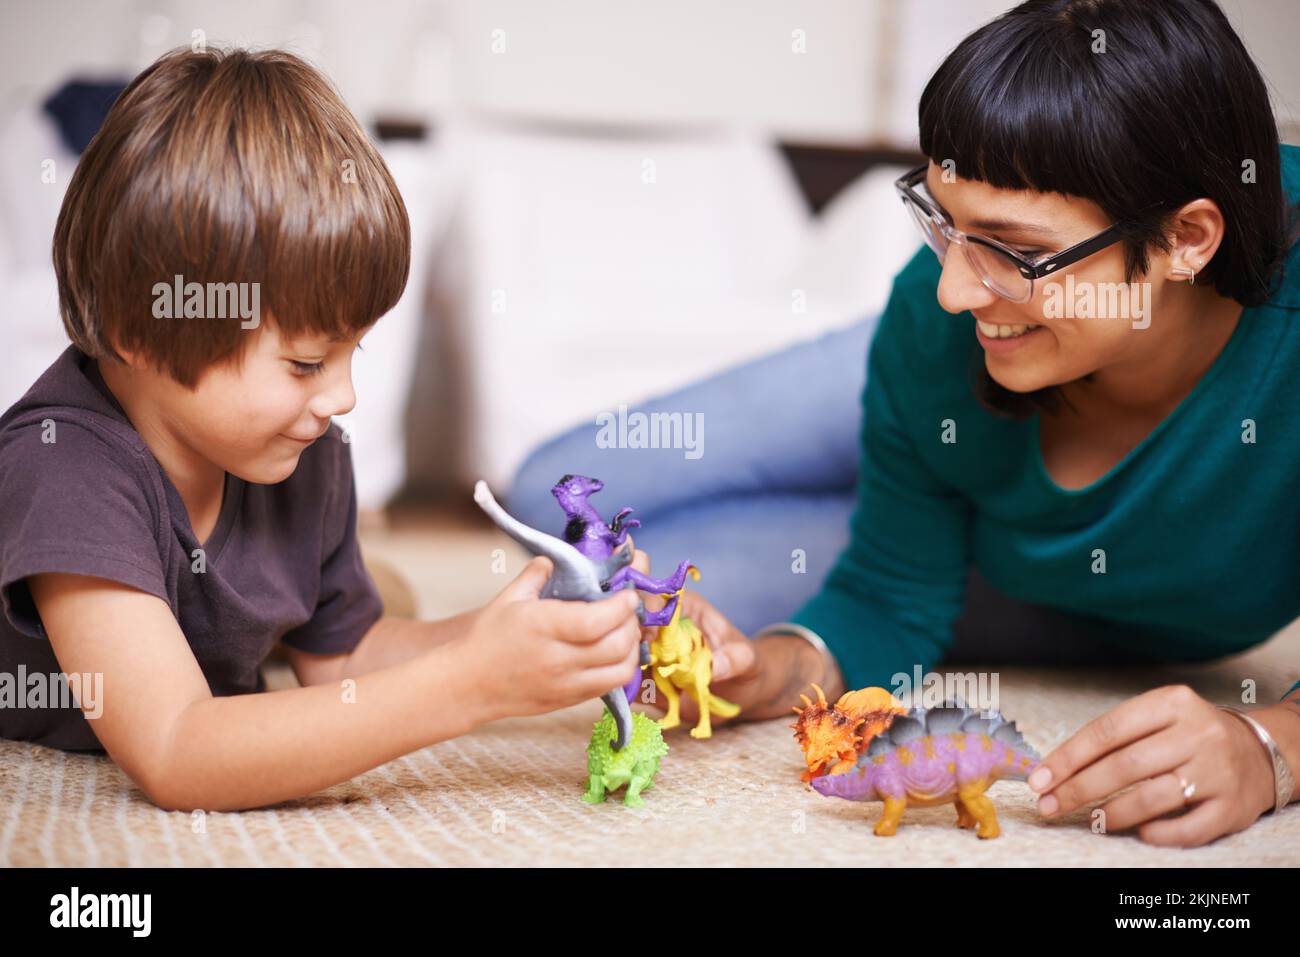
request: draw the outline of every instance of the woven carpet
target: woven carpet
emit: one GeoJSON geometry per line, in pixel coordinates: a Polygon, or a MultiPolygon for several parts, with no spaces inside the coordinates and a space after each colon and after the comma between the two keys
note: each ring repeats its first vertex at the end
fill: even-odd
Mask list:
{"type": "MultiPolygon", "coordinates": [[[[1031,792],[1022,782],[999,782],[991,788],[1003,835],[987,842],[956,826],[953,807],[909,808],[897,836],[878,839],[870,830],[882,806],[825,799],[799,781],[800,754],[786,720],[716,727],[712,740],[694,741],[683,727],[668,733],[669,752],[642,808],[628,808],[615,799],[594,807],[579,800],[585,784],[585,745],[601,706],[596,702],[546,716],[502,721],[413,754],[301,800],[241,813],[167,813],[150,804],[110,760],[0,741],[0,866],[288,866],[527,865],[1078,866],[1295,866],[1300,863],[1300,803],[1199,849],[1149,847],[1133,834],[1094,834],[1086,807],[1051,823],[1038,817],[1031,792]]],[[[1005,668],[998,671],[1001,706],[1043,755],[1104,710],[1150,687],[1184,680],[1216,703],[1237,703],[1243,676],[1257,680],[1259,702],[1275,701],[1300,675],[1300,630],[1293,628],[1244,655],[1201,666],[1103,671],[1005,668]]],[[[267,669],[272,688],[293,682],[281,664],[267,669]]]]}

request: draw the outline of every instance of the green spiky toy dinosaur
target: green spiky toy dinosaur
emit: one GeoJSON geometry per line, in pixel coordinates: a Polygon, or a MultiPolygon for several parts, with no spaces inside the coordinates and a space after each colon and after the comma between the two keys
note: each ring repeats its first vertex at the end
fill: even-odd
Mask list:
{"type": "Polygon", "coordinates": [[[605,799],[606,793],[627,785],[623,804],[627,806],[642,806],[641,792],[651,787],[661,759],[669,751],[656,721],[639,712],[632,713],[632,731],[630,739],[620,751],[614,751],[611,746],[611,737],[615,729],[614,718],[607,709],[600,720],[596,722],[588,748],[589,785],[581,800],[588,803],[602,803],[605,799]]]}

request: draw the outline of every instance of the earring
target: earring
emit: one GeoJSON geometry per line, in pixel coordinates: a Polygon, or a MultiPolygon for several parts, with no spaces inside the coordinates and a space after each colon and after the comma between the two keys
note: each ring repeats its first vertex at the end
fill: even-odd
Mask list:
{"type": "Polygon", "coordinates": [[[1190,284],[1194,284],[1195,272],[1192,268],[1185,266],[1173,266],[1172,270],[1180,279],[1185,276],[1190,284]]]}

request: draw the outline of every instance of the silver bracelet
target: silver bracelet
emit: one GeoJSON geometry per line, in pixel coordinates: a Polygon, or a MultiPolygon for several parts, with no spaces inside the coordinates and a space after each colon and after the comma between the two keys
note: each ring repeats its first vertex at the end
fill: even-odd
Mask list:
{"type": "Polygon", "coordinates": [[[818,650],[824,663],[828,665],[830,674],[838,674],[839,670],[837,661],[825,642],[818,634],[803,626],[792,622],[781,622],[768,625],[761,629],[751,637],[755,640],[769,635],[780,634],[795,635],[805,640],[818,650]]]}
{"type": "Polygon", "coordinates": [[[1244,711],[1228,706],[1217,706],[1222,710],[1235,714],[1246,722],[1269,753],[1273,764],[1275,791],[1275,805],[1272,812],[1279,811],[1290,802],[1293,793],[1295,781],[1292,772],[1271,735],[1260,723],[1244,711]]]}

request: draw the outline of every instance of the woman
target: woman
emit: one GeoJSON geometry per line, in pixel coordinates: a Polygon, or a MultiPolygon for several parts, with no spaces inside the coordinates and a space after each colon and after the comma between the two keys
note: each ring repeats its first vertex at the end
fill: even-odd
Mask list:
{"type": "MultiPolygon", "coordinates": [[[[962,654],[988,660],[1206,660],[1257,645],[1300,615],[1300,444],[1290,430],[1300,418],[1300,395],[1288,374],[1300,364],[1300,271],[1291,206],[1300,194],[1300,149],[1280,146],[1264,82],[1220,9],[1208,0],[1030,0],[976,31],[952,52],[929,82],[919,103],[920,145],[929,162],[898,181],[899,196],[927,244],[900,274],[871,341],[862,401],[860,457],[847,545],[824,578],[790,573],[826,541],[815,533],[834,479],[813,451],[830,425],[789,430],[794,452],[768,440],[747,458],[718,456],[717,422],[749,415],[769,431],[778,426],[748,398],[771,404],[782,359],[728,374],[747,402],[728,419],[704,386],[653,405],[705,411],[716,479],[665,458],[636,460],[641,478],[629,479],[631,464],[606,452],[586,457],[620,504],[633,502],[647,528],[637,544],[668,561],[689,555],[710,577],[729,576],[730,591],[711,595],[731,615],[773,590],[794,614],[748,638],[702,595],[688,592],[684,606],[717,647],[717,693],[742,705],[748,718],[776,717],[813,681],[833,696],[962,654]],[[754,526],[751,493],[789,498],[794,518],[767,508],[765,543],[744,542],[754,526]],[[762,562],[784,564],[783,574],[742,575],[762,562]],[[720,505],[691,504],[709,493],[732,495],[720,505]]],[[[1192,846],[1241,829],[1292,796],[1288,770],[1300,771],[1300,700],[1257,709],[1247,718],[1217,708],[1182,685],[1141,694],[1095,720],[1051,753],[1030,781],[1051,817],[1135,788],[1102,804],[1108,832],[1132,829],[1151,843],[1192,846]]],[[[543,474],[581,470],[582,429],[537,452],[515,487],[530,490],[543,474]]],[[[805,362],[864,332],[860,328],[795,351],[805,363],[795,382],[825,390],[828,371],[805,362]]],[[[759,425],[752,422],[721,437],[740,447],[759,425]]]]}

